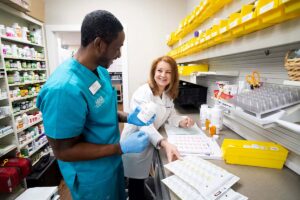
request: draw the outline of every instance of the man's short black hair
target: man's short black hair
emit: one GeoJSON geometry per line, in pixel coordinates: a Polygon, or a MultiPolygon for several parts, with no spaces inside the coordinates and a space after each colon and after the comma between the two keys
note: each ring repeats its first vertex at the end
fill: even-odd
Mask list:
{"type": "Polygon", "coordinates": [[[90,43],[97,37],[99,37],[109,44],[110,43],[115,39],[117,38],[119,32],[123,31],[123,27],[119,20],[111,13],[107,11],[103,10],[96,10],[86,15],[82,23],[81,30],[81,44],[84,48],[85,47],[90,43]]]}

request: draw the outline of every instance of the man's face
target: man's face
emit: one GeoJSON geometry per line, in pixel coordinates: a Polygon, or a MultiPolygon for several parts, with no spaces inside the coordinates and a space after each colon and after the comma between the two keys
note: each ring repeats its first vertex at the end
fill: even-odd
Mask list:
{"type": "Polygon", "coordinates": [[[123,45],[125,39],[125,35],[123,31],[121,32],[119,32],[117,38],[110,43],[105,45],[106,47],[105,53],[98,59],[100,65],[106,68],[110,68],[109,67],[113,62],[116,59],[120,57],[121,57],[121,48],[123,45]]]}

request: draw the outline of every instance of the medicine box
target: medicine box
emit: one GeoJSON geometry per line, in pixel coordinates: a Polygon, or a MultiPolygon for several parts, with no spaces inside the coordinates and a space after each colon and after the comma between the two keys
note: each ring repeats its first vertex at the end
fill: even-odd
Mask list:
{"type": "Polygon", "coordinates": [[[278,144],[271,142],[252,141],[244,140],[224,139],[222,146],[223,157],[226,162],[230,164],[235,164],[255,166],[271,168],[281,169],[285,162],[288,154],[288,150],[278,144]]]}

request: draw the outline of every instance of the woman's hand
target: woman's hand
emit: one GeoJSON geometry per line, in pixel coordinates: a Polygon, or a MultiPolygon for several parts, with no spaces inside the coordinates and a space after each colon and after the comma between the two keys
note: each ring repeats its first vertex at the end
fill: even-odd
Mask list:
{"type": "Polygon", "coordinates": [[[160,145],[164,148],[167,156],[168,162],[171,162],[181,158],[180,154],[177,149],[176,146],[168,142],[168,141],[164,139],[162,140],[160,145]]]}
{"type": "Polygon", "coordinates": [[[180,121],[179,123],[179,127],[184,128],[188,128],[194,125],[194,123],[195,123],[193,119],[189,117],[186,117],[186,118],[180,121]]]}

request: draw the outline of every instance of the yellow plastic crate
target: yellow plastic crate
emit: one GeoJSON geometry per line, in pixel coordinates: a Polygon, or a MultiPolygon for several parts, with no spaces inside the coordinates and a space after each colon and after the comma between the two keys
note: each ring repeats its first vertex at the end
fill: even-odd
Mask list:
{"type": "Polygon", "coordinates": [[[271,168],[281,169],[285,162],[288,154],[288,150],[278,144],[271,142],[252,141],[244,140],[224,139],[222,146],[223,157],[226,163],[235,164],[255,166],[271,168]]]}
{"type": "Polygon", "coordinates": [[[219,43],[232,40],[232,35],[230,31],[229,30],[228,20],[226,19],[224,20],[220,20],[219,25],[219,36],[221,37],[217,38],[217,39],[219,43]]]}
{"type": "Polygon", "coordinates": [[[244,31],[244,27],[241,24],[241,13],[232,13],[229,17],[229,28],[232,33],[232,34],[234,37],[238,37],[242,35],[244,31]]]}
{"type": "Polygon", "coordinates": [[[289,18],[293,18],[299,16],[300,16],[300,1],[298,0],[279,0],[279,6],[283,6],[284,13],[285,17],[289,19],[289,18]]]}
{"type": "Polygon", "coordinates": [[[178,66],[178,71],[181,76],[187,76],[193,74],[191,73],[200,72],[207,72],[208,70],[208,65],[206,64],[198,64],[196,65],[182,66],[178,66]]]}
{"type": "Polygon", "coordinates": [[[244,34],[250,33],[258,30],[261,29],[261,20],[260,20],[257,18],[255,10],[254,5],[250,4],[252,5],[244,5],[241,10],[241,22],[244,27],[244,34]]]}
{"type": "Polygon", "coordinates": [[[279,5],[279,0],[259,0],[257,4],[256,13],[257,11],[257,17],[265,24],[269,24],[271,25],[283,21],[284,13],[283,14],[283,9],[281,6],[277,6],[279,5]]]}

